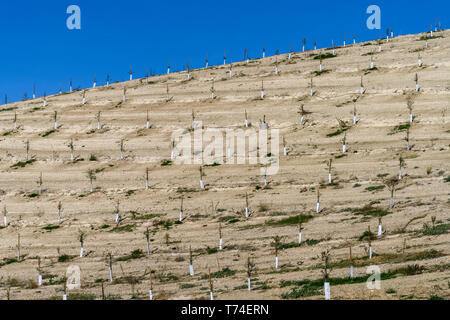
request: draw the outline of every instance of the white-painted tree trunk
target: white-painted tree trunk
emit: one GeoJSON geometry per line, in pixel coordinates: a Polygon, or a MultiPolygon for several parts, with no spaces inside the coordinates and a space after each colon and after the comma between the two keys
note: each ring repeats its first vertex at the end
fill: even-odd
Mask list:
{"type": "Polygon", "coordinates": [[[343,144],[342,148],[342,152],[345,153],[346,153],[346,144],[343,144]]]}
{"type": "Polygon", "coordinates": [[[310,96],[313,96],[314,92],[312,88],[310,88],[310,96]]]}
{"type": "Polygon", "coordinates": [[[80,257],[83,257],[83,253],[84,249],[82,246],[80,249],[80,257]]]}
{"type": "Polygon", "coordinates": [[[382,234],[382,226],[380,223],[378,226],[378,236],[381,236],[382,234]]]}
{"type": "Polygon", "coordinates": [[[189,271],[191,276],[194,276],[194,270],[193,265],[189,265],[189,271]]]}
{"type": "Polygon", "coordinates": [[[362,85],[360,88],[360,94],[364,94],[365,93],[365,89],[362,85]]]}
{"type": "Polygon", "coordinates": [[[146,128],[149,129],[150,127],[150,123],[147,119],[146,126],[146,128]]]}
{"type": "Polygon", "coordinates": [[[63,300],[67,300],[67,295],[65,294],[63,294],[63,300]]]}
{"type": "Polygon", "coordinates": [[[170,66],[167,70],[167,74],[170,74],[170,66]]]}
{"type": "Polygon", "coordinates": [[[38,276],[38,286],[41,286],[42,284],[42,276],[40,273],[38,276]]]}
{"type": "Polygon", "coordinates": [[[93,184],[91,184],[90,187],[90,191],[92,194],[93,190],[93,184]]]}
{"type": "Polygon", "coordinates": [[[219,250],[222,250],[223,241],[221,237],[219,240],[219,250]]]}
{"type": "Polygon", "coordinates": [[[110,281],[112,284],[113,280],[113,277],[112,270],[110,267],[109,272],[110,281]]]}
{"type": "Polygon", "coordinates": [[[302,234],[300,231],[298,234],[298,243],[301,244],[302,242],[302,234]]]}
{"type": "Polygon", "coordinates": [[[410,123],[414,122],[413,121],[413,116],[411,113],[409,116],[410,123]]]}
{"type": "Polygon", "coordinates": [[[248,123],[249,125],[247,118],[245,121],[245,127],[248,127],[248,123]]]}
{"type": "Polygon", "coordinates": [[[320,64],[319,69],[321,72],[323,69],[323,68],[322,64],[320,64]]]}
{"type": "Polygon", "coordinates": [[[422,67],[423,63],[422,59],[419,59],[418,62],[418,66],[421,67],[422,67]]]}
{"type": "Polygon", "coordinates": [[[248,291],[251,291],[251,280],[252,279],[248,278],[248,291]]]}
{"type": "Polygon", "coordinates": [[[332,182],[331,175],[329,172],[328,179],[330,185],[332,182]]]}
{"type": "Polygon", "coordinates": [[[249,210],[247,206],[245,209],[245,216],[248,220],[249,214],[249,210]]]}
{"type": "Polygon", "coordinates": [[[47,106],[47,102],[48,101],[44,100],[43,105],[43,107],[46,107],[47,106]]]}
{"type": "Polygon", "coordinates": [[[98,120],[97,126],[97,130],[100,130],[100,126],[101,128],[100,123],[98,120]]]}
{"type": "Polygon", "coordinates": [[[146,184],[145,189],[148,190],[149,188],[149,182],[146,178],[146,184]]]}
{"type": "Polygon", "coordinates": [[[58,215],[58,224],[61,224],[61,217],[62,216],[58,215]]]}
{"type": "Polygon", "coordinates": [[[126,95],[123,95],[123,102],[126,102],[126,95]]]}
{"type": "Polygon", "coordinates": [[[304,125],[305,121],[304,120],[304,116],[301,116],[300,123],[302,125],[304,125]]]}
{"type": "Polygon", "coordinates": [[[147,244],[147,252],[149,256],[151,254],[150,247],[150,245],[148,241],[147,244]]]}
{"type": "Polygon", "coordinates": [[[402,171],[400,168],[398,178],[400,181],[402,178],[402,171]]]}
{"type": "Polygon", "coordinates": [[[356,125],[357,123],[357,117],[355,116],[353,116],[353,124],[356,125]]]}
{"type": "Polygon", "coordinates": [[[283,147],[283,152],[284,156],[287,156],[287,152],[286,147],[283,147]]]}
{"type": "Polygon", "coordinates": [[[232,75],[232,70],[230,70],[229,72],[229,76],[231,79],[232,75]]]}
{"type": "Polygon", "coordinates": [[[149,300],[153,300],[153,294],[152,290],[149,290],[149,300]]]}
{"type": "Polygon", "coordinates": [[[350,278],[352,278],[353,280],[354,274],[354,268],[352,264],[350,267],[350,278]]]}
{"type": "Polygon", "coordinates": [[[54,128],[56,131],[57,127],[57,122],[55,120],[54,124],[54,128]]]}
{"type": "Polygon", "coordinates": [[[316,207],[316,213],[319,213],[320,211],[320,202],[317,202],[316,207]]]}
{"type": "Polygon", "coordinates": [[[370,63],[370,69],[373,69],[374,67],[374,63],[372,60],[370,63]]]}
{"type": "Polygon", "coordinates": [[[261,99],[264,99],[264,92],[262,89],[260,95],[261,99]]]}
{"type": "Polygon", "coordinates": [[[211,290],[210,295],[210,300],[214,300],[213,292],[211,290]]]}
{"type": "Polygon", "coordinates": [[[14,122],[14,130],[18,129],[17,128],[17,124],[18,123],[14,122]]]}
{"type": "Polygon", "coordinates": [[[200,185],[201,189],[204,189],[204,185],[203,180],[200,180],[200,185]]]}
{"type": "Polygon", "coordinates": [[[381,44],[380,46],[379,44],[378,51],[379,52],[383,51],[382,50],[381,44]]]}
{"type": "Polygon", "coordinates": [[[330,284],[329,282],[325,282],[324,284],[325,300],[330,300],[330,284]]]}
{"type": "Polygon", "coordinates": [[[187,76],[187,80],[190,80],[190,73],[188,73],[187,76]]]}
{"type": "Polygon", "coordinates": [[[175,158],[175,154],[173,150],[172,149],[171,156],[171,157],[172,162],[175,158]]]}
{"type": "Polygon", "coordinates": [[[279,264],[279,260],[277,255],[275,258],[275,268],[278,269],[279,264]]]}
{"type": "Polygon", "coordinates": [[[275,74],[278,75],[278,68],[276,65],[275,70],[275,74]]]}
{"type": "Polygon", "coordinates": [[[120,217],[119,213],[116,213],[115,218],[115,223],[118,224],[120,217]]]}
{"type": "Polygon", "coordinates": [[[133,79],[133,77],[131,73],[130,75],[130,81],[134,80],[133,79]]]}
{"type": "Polygon", "coordinates": [[[288,59],[291,60],[291,53],[289,53],[288,59]]]}
{"type": "Polygon", "coordinates": [[[372,248],[370,245],[369,250],[369,259],[372,259],[372,248]]]}
{"type": "Polygon", "coordinates": [[[179,221],[182,222],[183,218],[183,211],[180,211],[179,216],[179,221]]]}
{"type": "Polygon", "coordinates": [[[8,226],[7,225],[7,218],[5,215],[3,218],[4,227],[8,226]]]}
{"type": "Polygon", "coordinates": [[[420,89],[419,85],[417,83],[416,85],[416,91],[417,93],[420,89]]]}
{"type": "Polygon", "coordinates": [[[393,206],[393,200],[394,199],[390,198],[390,207],[392,210],[393,206]]]}
{"type": "Polygon", "coordinates": [[[267,178],[265,175],[264,180],[264,186],[267,186],[267,178]]]}
{"type": "Polygon", "coordinates": [[[332,52],[333,56],[337,55],[335,53],[335,49],[333,49],[332,52]]]}
{"type": "Polygon", "coordinates": [[[93,88],[96,88],[96,82],[93,83],[93,88]]]}
{"type": "Polygon", "coordinates": [[[123,160],[124,159],[123,152],[121,152],[121,160],[123,160]]]}

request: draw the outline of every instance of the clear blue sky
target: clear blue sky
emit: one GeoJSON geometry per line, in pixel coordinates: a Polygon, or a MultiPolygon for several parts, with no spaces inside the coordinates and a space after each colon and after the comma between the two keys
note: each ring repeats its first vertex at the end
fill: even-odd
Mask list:
{"type": "Polygon", "coordinates": [[[449,21],[450,1],[383,0],[315,1],[284,0],[274,1],[259,0],[235,1],[156,1],[56,0],[26,1],[0,1],[0,104],[4,104],[4,95],[8,94],[8,101],[22,100],[25,92],[31,97],[34,81],[37,86],[37,95],[58,93],[61,81],[64,92],[68,90],[69,79],[73,78],[73,87],[90,87],[96,73],[99,86],[105,82],[107,71],[111,76],[112,81],[125,81],[131,64],[136,78],[145,76],[146,69],[150,68],[158,74],[166,71],[169,58],[173,71],[184,69],[188,57],[191,68],[203,67],[208,53],[210,65],[223,63],[223,54],[226,49],[228,60],[238,61],[243,58],[244,49],[248,47],[250,58],[261,57],[263,45],[267,55],[272,55],[279,48],[280,53],[288,52],[291,44],[295,51],[299,51],[303,37],[307,37],[307,47],[311,48],[315,38],[319,47],[329,47],[333,38],[337,45],[341,45],[345,31],[349,42],[356,31],[358,41],[375,39],[386,34],[386,28],[392,25],[395,34],[407,34],[428,31],[438,16],[444,29],[449,21]],[[366,26],[366,8],[373,3],[381,8],[381,30],[369,30],[366,26]],[[73,3],[81,8],[81,30],[68,30],[66,26],[68,16],[66,8],[73,3]]]}

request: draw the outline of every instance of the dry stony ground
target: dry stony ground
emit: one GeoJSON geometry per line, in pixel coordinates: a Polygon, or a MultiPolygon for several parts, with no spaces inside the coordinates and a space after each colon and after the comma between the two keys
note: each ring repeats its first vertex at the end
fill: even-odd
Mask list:
{"type": "Polygon", "coordinates": [[[320,68],[316,54],[330,54],[329,50],[284,55],[233,64],[233,78],[228,77],[228,65],[192,71],[192,79],[187,81],[186,72],[152,77],[149,84],[140,79],[87,90],[87,104],[81,105],[81,91],[48,97],[48,106],[44,108],[42,98],[2,106],[0,114],[0,168],[1,209],[6,208],[8,225],[0,229],[0,299],[6,299],[9,287],[11,299],[61,299],[65,273],[70,265],[81,267],[81,288],[69,292],[69,299],[101,299],[101,281],[105,280],[105,292],[109,299],[148,299],[149,277],[147,270],[151,267],[155,299],[209,299],[208,267],[211,269],[216,299],[273,299],[290,298],[323,299],[321,252],[330,251],[331,299],[425,299],[450,297],[449,241],[450,205],[450,128],[449,124],[450,78],[450,31],[442,31],[425,46],[424,34],[404,36],[382,43],[382,52],[378,54],[376,41],[336,49],[336,57],[322,60],[326,72],[314,75],[315,96],[309,97],[310,76],[320,68]],[[192,110],[205,127],[244,128],[244,109],[255,128],[264,115],[271,128],[277,128],[286,140],[289,155],[283,156],[280,145],[279,173],[268,178],[269,184],[264,187],[259,164],[204,166],[206,190],[200,190],[198,165],[163,164],[171,155],[171,135],[173,131],[190,127],[192,110]],[[405,99],[407,91],[414,91],[417,72],[421,89],[416,96],[413,112],[415,119],[410,129],[411,151],[406,151],[405,131],[395,127],[410,121],[405,99]],[[404,158],[407,166],[394,197],[395,207],[389,210],[389,192],[382,179],[397,175],[399,156],[404,158]],[[381,214],[385,233],[372,239],[374,256],[370,261],[367,256],[368,242],[358,240],[369,227],[375,232],[378,225],[377,214],[381,214]],[[368,265],[377,265],[382,273],[381,290],[368,290],[365,282],[368,265]],[[339,128],[336,118],[346,121],[350,128],[346,132],[348,153],[341,153],[341,135],[326,137],[339,128]],[[300,214],[313,216],[303,226],[303,244],[296,246],[298,227],[295,219],[300,214]],[[246,261],[251,256],[257,271],[252,277],[253,291],[247,291],[246,261]],[[280,267],[275,269],[274,249],[271,245],[274,236],[281,236],[283,248],[279,250],[280,267]],[[85,257],[79,258],[79,230],[86,232],[85,257]],[[112,252],[114,281],[110,283],[105,254],[112,252]],[[356,279],[349,281],[349,250],[352,246],[356,279]],[[37,256],[42,259],[43,286],[37,287],[37,256]],[[97,170],[93,193],[89,192],[88,169],[97,170]],[[333,158],[333,184],[329,186],[326,162],[333,158]],[[187,219],[177,224],[182,194],[187,219]],[[217,252],[219,221],[222,226],[224,249],[217,252]],[[353,100],[357,98],[358,125],[352,126],[353,100]],[[144,231],[150,229],[151,255],[147,255],[144,231]],[[247,192],[252,216],[247,220],[243,216],[247,192]],[[115,226],[115,203],[120,200],[121,222],[115,226]],[[189,275],[189,246],[193,251],[194,277],[189,275]],[[316,190],[319,185],[322,211],[316,215],[316,190]],[[298,111],[301,104],[309,113],[301,126],[298,111]],[[74,141],[76,161],[70,162],[69,139],[74,141]],[[25,143],[30,142],[30,163],[25,164],[25,143]],[[61,225],[57,220],[57,205],[60,200],[63,207],[61,225]],[[125,160],[120,160],[119,142],[124,138],[125,160]],[[21,238],[21,260],[16,261],[18,233],[21,238]],[[150,189],[145,191],[145,169],[149,167],[150,189]],[[213,78],[217,97],[213,102],[209,97],[213,78]],[[264,80],[266,99],[259,99],[261,80],[264,80]],[[58,110],[58,128],[54,133],[52,116],[58,110]],[[361,74],[367,92],[359,96],[361,74]],[[38,180],[42,171],[43,191],[39,196],[38,180]],[[376,70],[368,70],[370,58],[372,52],[376,70]],[[96,114],[101,111],[101,129],[97,130],[96,114]],[[121,103],[124,85],[127,89],[127,102],[121,103]],[[173,99],[166,103],[166,83],[173,99]],[[147,109],[152,127],[145,129],[147,109]],[[15,111],[19,129],[12,130],[15,111]],[[279,64],[280,75],[275,75],[275,58],[279,64]],[[425,64],[418,68],[418,52],[425,64]]]}

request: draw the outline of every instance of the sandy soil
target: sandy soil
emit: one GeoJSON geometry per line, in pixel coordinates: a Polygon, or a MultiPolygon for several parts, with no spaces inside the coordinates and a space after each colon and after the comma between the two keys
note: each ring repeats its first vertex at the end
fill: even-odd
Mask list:
{"type": "MultiPolygon", "coordinates": [[[[450,195],[450,129],[449,120],[450,58],[449,30],[428,41],[429,49],[420,38],[423,34],[398,37],[383,45],[381,54],[375,41],[336,49],[336,57],[323,60],[324,73],[314,76],[314,97],[308,96],[311,73],[319,70],[319,62],[313,55],[331,53],[331,49],[294,53],[290,61],[287,55],[233,63],[233,78],[228,76],[229,65],[192,70],[190,82],[185,72],[152,77],[149,84],[143,79],[86,90],[87,103],[82,105],[82,92],[76,92],[48,97],[48,106],[42,108],[42,98],[2,106],[0,114],[0,201],[7,211],[8,226],[0,229],[0,299],[6,299],[10,287],[10,299],[45,299],[62,297],[64,277],[69,266],[75,265],[81,268],[81,288],[67,292],[74,298],[76,293],[92,294],[101,299],[101,281],[105,280],[105,292],[110,298],[147,299],[150,286],[148,268],[153,270],[153,289],[156,299],[209,299],[208,268],[213,273],[229,267],[230,275],[221,278],[213,277],[215,299],[279,299],[301,286],[281,282],[321,279],[321,251],[330,250],[331,264],[347,259],[351,245],[354,259],[365,262],[355,268],[355,277],[368,277],[366,270],[370,263],[379,266],[382,273],[417,264],[426,268],[421,271],[397,275],[382,282],[380,290],[369,290],[364,282],[331,285],[331,299],[427,299],[434,297],[450,299],[449,243],[450,195]],[[199,189],[199,165],[160,165],[171,156],[171,135],[175,130],[190,128],[192,110],[205,128],[244,128],[244,110],[254,128],[265,115],[270,128],[277,128],[287,142],[288,156],[283,156],[280,144],[279,174],[268,177],[269,185],[264,187],[259,165],[224,164],[204,167],[206,190],[199,189]],[[279,250],[279,268],[275,269],[273,237],[281,235],[283,244],[296,243],[298,235],[298,224],[283,225],[269,223],[301,214],[314,216],[302,227],[303,245],[279,250]],[[367,241],[357,240],[368,227],[377,231],[378,217],[358,214],[367,204],[390,213],[382,218],[384,234],[373,240],[373,263],[367,259],[367,241]],[[406,151],[405,131],[396,132],[394,128],[409,121],[405,92],[414,91],[417,72],[421,89],[416,96],[413,112],[415,118],[410,130],[411,151],[406,151]],[[400,155],[405,159],[404,175],[394,196],[395,208],[389,209],[389,190],[369,188],[383,185],[383,178],[397,175],[400,155]],[[142,249],[143,257],[113,262],[114,283],[110,283],[105,254],[110,251],[116,259],[142,249]],[[326,137],[339,128],[336,118],[346,121],[350,127],[346,132],[348,152],[342,157],[341,135],[326,137]],[[253,290],[247,291],[247,256],[252,256],[257,272],[252,276],[253,290]],[[432,225],[431,216],[436,216],[435,224],[445,230],[437,234],[423,233],[425,224],[432,225]],[[25,158],[27,139],[30,144],[30,158],[37,161],[18,168],[12,166],[25,158]],[[93,193],[89,192],[88,169],[98,169],[93,193]],[[84,257],[79,258],[78,230],[85,230],[84,257]],[[329,185],[325,161],[333,157],[333,185],[329,185]],[[37,256],[42,260],[43,285],[38,288],[37,256]],[[51,231],[43,228],[58,225],[58,201],[63,205],[61,225],[51,231]],[[322,212],[316,214],[316,189],[320,185],[322,212]],[[189,246],[193,249],[194,277],[189,275],[189,246]],[[177,225],[182,194],[186,219],[177,225]],[[307,112],[305,125],[300,124],[299,106],[303,104],[307,112]],[[249,196],[250,219],[244,218],[245,192],[249,196]],[[149,227],[151,254],[147,255],[144,231],[149,227]],[[53,126],[53,112],[58,112],[58,129],[43,137],[53,126]],[[71,162],[68,144],[72,138],[77,161],[71,162]],[[121,221],[115,229],[115,204],[118,199],[121,221]],[[216,252],[221,222],[224,249],[216,252]],[[125,160],[120,160],[119,141],[124,138],[125,160]],[[16,262],[17,249],[18,233],[21,241],[21,260],[16,262]],[[354,98],[359,122],[352,126],[354,98]],[[432,251],[435,255],[414,259],[406,258],[432,251]],[[149,168],[149,190],[145,190],[145,168],[149,168]],[[265,99],[260,99],[260,81],[264,79],[265,99]],[[359,96],[361,74],[367,93],[359,96]],[[409,224],[403,232],[398,232],[411,218],[424,216],[409,224]],[[43,191],[39,196],[38,179],[42,171],[43,191]],[[209,99],[213,79],[217,99],[209,99]],[[97,130],[97,111],[101,111],[101,129],[97,130]],[[370,61],[372,52],[376,70],[368,70],[370,61]],[[124,85],[127,89],[127,101],[121,104],[124,85]],[[18,129],[13,131],[13,118],[16,111],[18,129]],[[62,255],[73,256],[69,261],[58,262],[62,255]],[[167,83],[172,101],[165,102],[167,83]],[[146,130],[147,109],[152,127],[146,130]],[[425,65],[417,65],[419,51],[425,65]],[[279,65],[279,76],[274,73],[276,59],[279,65]]],[[[329,275],[333,278],[349,277],[349,266],[336,264],[329,275]]],[[[324,299],[321,287],[316,293],[296,298],[324,299]]]]}

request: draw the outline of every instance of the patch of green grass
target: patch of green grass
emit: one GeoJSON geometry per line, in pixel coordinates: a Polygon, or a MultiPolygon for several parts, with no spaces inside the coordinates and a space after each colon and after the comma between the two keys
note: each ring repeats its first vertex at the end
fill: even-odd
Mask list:
{"type": "MultiPolygon", "coordinates": [[[[236,274],[236,270],[228,269],[230,268],[226,267],[219,271],[212,273],[211,274],[211,278],[223,278],[232,276],[236,274]]],[[[208,274],[204,274],[201,278],[202,279],[206,279],[210,276],[208,274]]]]}
{"type": "Polygon", "coordinates": [[[66,262],[71,260],[76,256],[71,255],[63,254],[58,257],[58,262],[66,262]]]}
{"type": "Polygon", "coordinates": [[[15,164],[10,167],[12,168],[22,168],[26,166],[27,165],[32,164],[37,160],[35,159],[30,159],[30,160],[22,162],[18,162],[15,164]]]}
{"type": "Polygon", "coordinates": [[[334,55],[331,53],[325,53],[327,54],[322,54],[318,55],[313,58],[315,60],[323,60],[333,58],[334,58],[338,55],[334,55]]]}
{"type": "Polygon", "coordinates": [[[182,284],[180,285],[180,289],[187,289],[199,286],[197,284],[185,283],[187,284],[182,284]]]}
{"type": "Polygon", "coordinates": [[[27,195],[29,198],[34,198],[39,197],[39,194],[35,193],[32,193],[27,195]]]}
{"type": "Polygon", "coordinates": [[[214,167],[222,165],[216,162],[213,162],[215,163],[204,165],[207,167],[214,167]]]}
{"type": "Polygon", "coordinates": [[[370,238],[371,240],[375,240],[376,239],[376,235],[372,232],[369,232],[368,230],[364,232],[358,239],[360,241],[365,241],[369,239],[370,238]]]}
{"type": "Polygon", "coordinates": [[[383,173],[381,174],[377,174],[378,179],[379,178],[383,178],[389,175],[389,173],[383,173]]]}
{"type": "Polygon", "coordinates": [[[444,182],[449,183],[450,183],[450,176],[449,176],[445,178],[444,177],[444,182]]]}
{"type": "Polygon", "coordinates": [[[12,134],[13,132],[14,134],[14,130],[10,130],[10,131],[5,132],[1,135],[4,136],[8,136],[12,134]]]}
{"type": "Polygon", "coordinates": [[[58,229],[61,227],[58,225],[46,225],[48,226],[44,226],[42,229],[49,231],[56,230],[54,229],[58,229]]]}
{"type": "Polygon", "coordinates": [[[297,225],[300,223],[305,223],[314,218],[314,216],[310,215],[298,215],[289,217],[279,220],[270,220],[266,222],[266,225],[273,226],[282,226],[297,225]]]}
{"type": "Polygon", "coordinates": [[[46,137],[54,133],[55,131],[56,130],[52,129],[47,131],[40,135],[43,137],[46,137]]]}
{"type": "Polygon", "coordinates": [[[161,162],[161,166],[168,166],[172,165],[172,161],[170,160],[164,160],[161,162]]]}
{"type": "MultiPolygon", "coordinates": [[[[283,293],[280,298],[287,299],[298,299],[296,298],[315,296],[323,294],[323,289],[324,281],[321,277],[321,279],[312,280],[290,281],[281,281],[280,287],[296,286],[301,288],[292,288],[290,292],[283,293]]],[[[370,275],[366,276],[351,278],[329,278],[328,282],[330,283],[330,286],[335,286],[347,284],[353,284],[366,282],[370,275]]],[[[392,270],[381,274],[381,280],[385,280],[394,278],[400,273],[396,270],[392,270]]]]}
{"type": "Polygon", "coordinates": [[[443,37],[442,35],[436,35],[432,36],[427,34],[427,35],[422,36],[418,39],[415,41],[422,41],[434,39],[440,38],[444,38],[443,37]]]}
{"type": "Polygon", "coordinates": [[[91,154],[90,153],[89,161],[98,161],[98,160],[96,156],[97,155],[91,154]]]}
{"type": "Polygon", "coordinates": [[[395,294],[397,291],[391,288],[390,288],[385,291],[387,295],[388,294],[395,294]]]}
{"type": "Polygon", "coordinates": [[[377,186],[372,186],[365,188],[365,190],[370,192],[373,191],[379,191],[384,190],[385,186],[386,185],[381,185],[377,186]]]}
{"type": "Polygon", "coordinates": [[[402,124],[394,127],[389,134],[391,135],[396,133],[405,131],[410,128],[411,124],[409,123],[404,123],[406,124],[402,124]]]}
{"type": "Polygon", "coordinates": [[[218,219],[219,222],[227,222],[231,224],[231,223],[235,223],[239,221],[239,219],[238,219],[234,216],[223,216],[218,219]]]}
{"type": "Polygon", "coordinates": [[[340,135],[348,130],[350,128],[346,127],[348,128],[339,129],[334,132],[330,133],[325,136],[329,137],[332,137],[340,135]]]}
{"type": "Polygon", "coordinates": [[[116,226],[109,232],[120,232],[118,233],[125,232],[133,232],[136,227],[136,225],[134,224],[130,224],[126,225],[116,226]]]}
{"type": "Polygon", "coordinates": [[[161,214],[146,214],[142,215],[137,215],[133,216],[133,219],[138,220],[149,220],[154,218],[157,217],[161,216],[161,214]]]}
{"type": "Polygon", "coordinates": [[[428,236],[446,234],[450,228],[450,224],[439,224],[432,227],[430,227],[427,225],[426,224],[421,232],[424,235],[428,236]]]}
{"type": "Polygon", "coordinates": [[[141,249],[137,249],[133,251],[128,255],[123,256],[116,258],[116,261],[128,261],[130,260],[142,258],[144,255],[143,251],[141,249]]]}
{"type": "Polygon", "coordinates": [[[370,203],[369,205],[365,205],[365,206],[361,208],[351,209],[351,211],[357,215],[359,215],[361,214],[365,216],[380,217],[386,216],[387,215],[391,213],[391,212],[375,207],[373,207],[370,203]]]}
{"type": "Polygon", "coordinates": [[[337,155],[336,154],[335,159],[339,159],[347,156],[347,154],[339,154],[341,155],[337,155]]]}
{"type": "Polygon", "coordinates": [[[0,112],[9,111],[11,111],[17,109],[17,107],[10,107],[6,108],[0,109],[0,112]]]}
{"type": "Polygon", "coordinates": [[[429,299],[430,300],[445,300],[444,298],[437,295],[431,295],[429,299]]]}
{"type": "Polygon", "coordinates": [[[20,260],[20,261],[14,258],[4,258],[2,263],[1,261],[0,263],[0,267],[14,263],[18,263],[24,260],[20,260]]]}
{"type": "MultiPolygon", "coordinates": [[[[438,251],[433,249],[424,251],[408,253],[403,253],[395,254],[397,253],[388,254],[390,253],[379,254],[375,256],[371,259],[367,256],[357,258],[353,258],[353,260],[347,259],[336,261],[330,263],[330,267],[335,269],[349,267],[351,264],[355,267],[363,267],[374,264],[374,265],[386,263],[394,264],[397,263],[402,263],[410,261],[423,260],[434,259],[445,255],[442,251],[438,251]]],[[[321,268],[323,265],[317,265],[313,268],[321,268]]],[[[406,271],[402,272],[406,274],[406,271]]]]}
{"type": "Polygon", "coordinates": [[[319,76],[323,74],[325,74],[330,72],[332,71],[328,69],[324,69],[321,71],[315,71],[311,73],[315,76],[319,76]]]}

